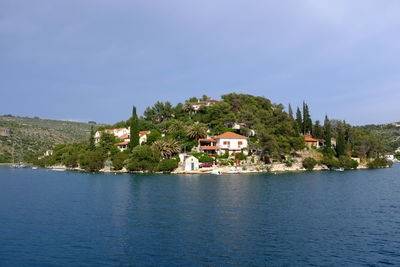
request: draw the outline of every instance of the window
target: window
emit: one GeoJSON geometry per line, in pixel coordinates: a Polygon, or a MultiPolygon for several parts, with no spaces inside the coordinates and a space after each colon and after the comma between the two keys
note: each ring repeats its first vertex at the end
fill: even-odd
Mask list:
{"type": "Polygon", "coordinates": [[[243,142],[242,141],[238,141],[238,145],[239,147],[243,145],[243,142]]]}

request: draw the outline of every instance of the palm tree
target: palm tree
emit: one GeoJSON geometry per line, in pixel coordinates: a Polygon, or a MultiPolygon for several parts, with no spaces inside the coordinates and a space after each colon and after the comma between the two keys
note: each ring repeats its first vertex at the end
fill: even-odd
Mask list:
{"type": "Polygon", "coordinates": [[[207,135],[207,128],[204,124],[198,123],[188,126],[186,130],[187,136],[191,138],[196,140],[200,138],[205,138],[207,135]]]}
{"type": "Polygon", "coordinates": [[[158,150],[159,150],[162,155],[163,158],[169,158],[173,155],[178,153],[181,151],[181,147],[180,146],[175,140],[169,139],[166,139],[162,140],[158,140],[154,142],[152,146],[158,150]]]}

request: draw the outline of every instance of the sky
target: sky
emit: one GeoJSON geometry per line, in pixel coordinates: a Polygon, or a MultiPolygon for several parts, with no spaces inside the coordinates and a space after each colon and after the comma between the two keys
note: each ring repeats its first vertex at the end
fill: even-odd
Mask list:
{"type": "Polygon", "coordinates": [[[309,105],[312,118],[322,120],[325,115],[357,125],[400,121],[400,1],[394,0],[339,0],[331,1],[319,0],[241,1],[233,0],[147,1],[123,0],[1,0],[0,5],[0,114],[83,121],[93,120],[99,123],[111,123],[128,119],[134,104],[140,113],[157,101],[183,102],[190,97],[207,95],[219,100],[221,95],[233,92],[268,97],[273,103],[291,104],[294,108],[304,101],[309,105]]]}

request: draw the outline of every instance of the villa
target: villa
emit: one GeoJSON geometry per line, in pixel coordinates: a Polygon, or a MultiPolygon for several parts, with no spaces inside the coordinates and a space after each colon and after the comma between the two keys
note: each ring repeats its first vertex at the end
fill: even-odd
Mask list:
{"type": "Polygon", "coordinates": [[[198,111],[202,106],[210,106],[216,103],[218,103],[218,101],[213,99],[207,99],[209,100],[194,102],[195,103],[191,103],[191,105],[194,111],[198,111]]]}
{"type": "MultiPolygon", "coordinates": [[[[130,128],[118,128],[114,129],[109,129],[102,131],[97,131],[95,134],[95,143],[97,144],[100,142],[102,133],[106,133],[113,134],[116,138],[121,140],[121,142],[116,144],[118,148],[121,152],[127,149],[130,141],[130,128]]],[[[140,131],[139,134],[139,144],[141,144],[147,142],[147,135],[151,133],[151,131],[140,131]]]]}
{"type": "Polygon", "coordinates": [[[248,137],[244,136],[231,132],[227,132],[213,138],[201,139],[198,140],[198,152],[204,152],[210,155],[229,153],[229,154],[233,154],[242,152],[246,154],[249,152],[247,151],[248,145],[248,137]]]}

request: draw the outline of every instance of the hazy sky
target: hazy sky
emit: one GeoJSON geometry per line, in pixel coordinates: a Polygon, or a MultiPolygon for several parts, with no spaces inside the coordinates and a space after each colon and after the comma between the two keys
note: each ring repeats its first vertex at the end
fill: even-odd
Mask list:
{"type": "Polygon", "coordinates": [[[267,97],[276,103],[299,105],[304,100],[309,104],[313,119],[321,119],[326,114],[333,118],[343,119],[354,124],[378,123],[400,121],[400,1],[394,0],[359,1],[353,0],[256,1],[214,0],[167,1],[71,0],[1,0],[0,8],[0,113],[49,118],[112,123],[129,118],[132,105],[136,105],[141,112],[156,101],[182,102],[189,97],[206,94],[218,99],[220,95],[231,92],[254,94],[267,97]]]}

